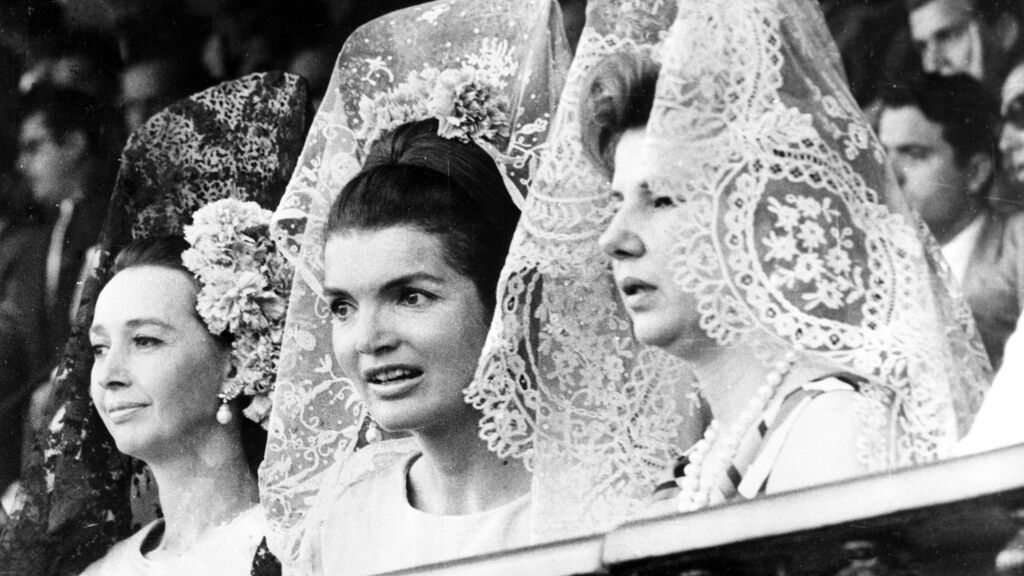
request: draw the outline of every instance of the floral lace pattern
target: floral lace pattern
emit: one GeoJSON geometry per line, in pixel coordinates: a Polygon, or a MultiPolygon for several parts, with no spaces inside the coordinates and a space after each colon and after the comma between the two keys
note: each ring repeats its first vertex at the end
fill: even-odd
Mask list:
{"type": "Polygon", "coordinates": [[[121,166],[102,235],[100,263],[85,284],[78,316],[62,358],[56,387],[62,415],[43,446],[33,456],[26,482],[30,500],[23,511],[0,533],[0,565],[22,574],[77,573],[131,533],[134,523],[129,493],[142,465],[119,453],[91,404],[89,389],[92,354],[87,333],[100,287],[105,283],[117,249],[138,238],[154,235],[181,233],[196,208],[225,197],[254,201],[265,207],[275,207],[295,163],[307,123],[305,83],[296,76],[275,73],[250,75],[209,89],[177,103],[157,114],[131,136],[122,154],[121,166]]]}
{"type": "Polygon", "coordinates": [[[380,93],[371,98],[365,95],[360,99],[359,112],[361,124],[356,136],[368,148],[382,134],[411,121],[434,117],[439,120],[439,135],[446,138],[492,142],[500,138],[508,139],[508,103],[503,92],[516,67],[508,42],[495,39],[485,39],[479,53],[467,55],[460,68],[441,71],[429,64],[420,70],[410,72],[405,81],[391,91],[380,93]]]}
{"type": "MultiPolygon", "coordinates": [[[[441,0],[395,12],[366,25],[350,37],[338,58],[325,100],[318,111],[297,168],[274,218],[281,250],[295,263],[296,271],[286,324],[266,458],[261,469],[261,495],[271,527],[269,545],[286,566],[297,561],[308,510],[323,481],[326,470],[365,443],[365,410],[349,380],[338,369],[333,359],[328,305],[322,295],[324,231],[329,205],[344,185],[360,169],[367,146],[380,129],[429,111],[420,100],[435,80],[454,89],[447,93],[465,96],[458,101],[444,103],[447,108],[465,106],[493,140],[493,149],[487,149],[506,168],[508,184],[524,196],[546,137],[550,114],[561,88],[568,57],[556,4],[548,0],[441,0]],[[508,132],[492,130],[495,110],[473,108],[479,101],[473,77],[502,88],[501,98],[507,102],[508,132]]],[[[449,122],[451,131],[462,129],[449,122]]]]}
{"type": "Polygon", "coordinates": [[[945,454],[976,410],[988,373],[971,324],[955,316],[959,310],[916,223],[902,204],[875,139],[861,116],[848,113],[854,106],[838,72],[838,58],[819,13],[799,0],[731,4],[714,0],[690,0],[663,47],[663,66],[647,144],[660,169],[655,184],[680,201],[680,230],[673,261],[678,283],[697,296],[702,327],[724,345],[762,331],[805,350],[816,351],[872,379],[869,410],[886,412],[898,431],[897,440],[885,448],[882,428],[870,443],[876,451],[862,451],[862,458],[872,469],[926,462],[945,454]],[[972,349],[971,355],[953,356],[951,349],[972,349]]]}
{"type": "Polygon", "coordinates": [[[538,538],[561,538],[604,530],[642,511],[659,479],[687,444],[692,424],[692,377],[681,361],[637,343],[609,278],[609,262],[596,243],[605,226],[609,185],[584,156],[579,136],[579,89],[588,72],[607,55],[623,49],[648,50],[659,43],[674,18],[674,2],[650,1],[622,3],[608,1],[588,3],[588,19],[562,95],[549,144],[549,153],[540,164],[499,287],[499,316],[491,328],[474,385],[468,390],[467,398],[484,413],[480,431],[494,451],[523,458],[534,474],[532,497],[541,519],[538,538]]]}
{"type": "Polygon", "coordinates": [[[658,168],[649,182],[653,193],[677,198],[673,268],[678,285],[697,296],[703,329],[725,346],[741,340],[783,342],[870,378],[859,409],[867,431],[857,446],[864,462],[876,470],[941,458],[970,421],[987,386],[989,369],[965,304],[950,287],[949,273],[932,240],[901,199],[880,145],[849,94],[836,50],[817,7],[807,0],[701,0],[608,2],[588,2],[588,19],[552,131],[549,151],[538,171],[499,286],[499,316],[492,325],[470,400],[485,412],[482,432],[496,452],[523,457],[535,473],[534,497],[555,535],[598,530],[641,510],[661,468],[690,443],[685,407],[694,386],[681,363],[633,341],[627,314],[617,299],[608,259],[596,242],[613,215],[607,182],[583,156],[577,112],[582,80],[597,61],[618,50],[651,51],[662,66],[646,136],[647,153],[658,168]]]}

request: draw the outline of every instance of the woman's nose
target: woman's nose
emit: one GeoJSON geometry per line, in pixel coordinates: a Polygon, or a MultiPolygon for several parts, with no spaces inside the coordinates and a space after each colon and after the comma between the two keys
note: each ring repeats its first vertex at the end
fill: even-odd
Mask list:
{"type": "Polygon", "coordinates": [[[130,380],[125,356],[118,349],[111,347],[101,356],[94,359],[92,374],[94,383],[106,389],[125,387],[130,385],[130,380]]]}
{"type": "Polygon", "coordinates": [[[894,156],[891,156],[893,170],[899,187],[901,190],[905,187],[907,179],[905,170],[901,161],[894,156]]]}
{"type": "Polygon", "coordinates": [[[614,216],[606,229],[599,238],[599,244],[604,252],[615,259],[635,258],[644,254],[645,250],[643,242],[638,235],[634,232],[630,216],[625,210],[620,209],[614,216]]]}
{"type": "Polygon", "coordinates": [[[391,328],[387,312],[379,309],[364,309],[360,313],[357,323],[356,350],[360,355],[374,355],[394,348],[396,344],[395,334],[391,328]]]}

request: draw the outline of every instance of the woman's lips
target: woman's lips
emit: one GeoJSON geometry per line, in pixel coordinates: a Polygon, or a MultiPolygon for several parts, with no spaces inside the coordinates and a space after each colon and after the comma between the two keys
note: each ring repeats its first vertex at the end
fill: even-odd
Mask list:
{"type": "Polygon", "coordinates": [[[112,404],[106,407],[105,411],[110,421],[116,424],[126,421],[134,416],[140,410],[148,406],[146,403],[123,402],[112,404]]]}
{"type": "Polygon", "coordinates": [[[362,371],[363,380],[369,389],[378,398],[387,400],[400,398],[409,394],[422,382],[424,373],[422,369],[416,366],[395,364],[367,369],[362,371]]]}
{"type": "Polygon", "coordinates": [[[657,290],[656,286],[648,282],[632,277],[626,277],[617,283],[624,303],[629,310],[636,310],[648,306],[653,298],[654,294],[657,290]]]}

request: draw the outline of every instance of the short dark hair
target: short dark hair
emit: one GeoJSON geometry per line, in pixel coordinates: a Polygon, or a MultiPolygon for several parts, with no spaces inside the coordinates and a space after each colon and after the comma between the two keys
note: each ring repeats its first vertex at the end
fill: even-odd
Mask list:
{"type": "MultiPolygon", "coordinates": [[[[972,4],[972,9],[980,15],[986,21],[993,22],[1003,15],[1008,13],[1017,18],[1019,9],[1015,4],[1020,0],[969,0],[972,4]]],[[[923,6],[937,0],[904,0],[904,4],[907,12],[912,12],[923,6]]]]}
{"type": "Polygon", "coordinates": [[[45,124],[57,141],[63,142],[67,135],[74,132],[79,132],[83,134],[91,151],[105,151],[107,144],[115,133],[118,120],[113,107],[80,91],[42,84],[35,87],[23,97],[20,103],[20,115],[22,122],[36,114],[41,114],[45,124]]]}
{"type": "MultiPolygon", "coordinates": [[[[138,267],[151,266],[170,269],[182,272],[194,279],[194,274],[183,264],[182,253],[191,246],[182,236],[172,235],[148,237],[136,240],[124,247],[115,258],[110,271],[109,278],[125,270],[138,267]]],[[[241,418],[241,438],[243,450],[250,470],[255,474],[263,459],[267,440],[267,433],[259,424],[247,418],[241,418]]],[[[213,336],[223,346],[230,347],[232,338],[229,333],[213,336]]],[[[244,401],[245,396],[239,395],[234,402],[244,401]]]]}
{"type": "Polygon", "coordinates": [[[965,74],[946,76],[935,74],[921,74],[905,82],[882,85],[881,100],[883,109],[911,107],[918,109],[929,120],[941,125],[944,140],[953,148],[956,162],[962,166],[978,153],[996,158],[996,130],[1000,116],[998,102],[988,89],[977,80],[965,74]]]}
{"type": "Polygon", "coordinates": [[[393,226],[408,225],[442,237],[447,263],[473,282],[489,314],[495,306],[497,283],[519,216],[519,211],[512,199],[494,159],[476,144],[439,136],[437,119],[407,123],[384,135],[374,143],[360,172],[344,186],[331,208],[328,223],[328,234],[343,233],[350,230],[377,230],[393,226]]]}
{"type": "Polygon", "coordinates": [[[614,171],[614,154],[619,139],[626,130],[646,126],[654,101],[655,92],[660,66],[647,56],[632,52],[621,52],[609,56],[594,67],[583,84],[580,107],[581,138],[584,152],[591,161],[610,177],[614,171]]]}

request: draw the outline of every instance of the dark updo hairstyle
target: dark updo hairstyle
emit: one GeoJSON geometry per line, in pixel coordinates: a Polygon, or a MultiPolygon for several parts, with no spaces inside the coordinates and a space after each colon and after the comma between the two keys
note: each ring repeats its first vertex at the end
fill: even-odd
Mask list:
{"type": "Polygon", "coordinates": [[[473,281],[488,314],[493,311],[498,280],[519,216],[494,159],[476,144],[439,137],[437,119],[409,122],[384,135],[373,144],[361,171],[344,186],[329,212],[328,235],[354,230],[377,230],[394,226],[413,226],[427,233],[441,235],[447,264],[473,281]]]}
{"type": "MultiPolygon", "coordinates": [[[[191,246],[182,236],[168,235],[150,237],[136,240],[126,246],[119,252],[112,265],[110,278],[127,269],[150,266],[170,269],[184,273],[198,285],[192,272],[183,263],[181,254],[191,246]]],[[[241,417],[241,439],[244,453],[250,470],[255,474],[263,459],[267,440],[267,433],[260,425],[245,417],[241,417]]],[[[230,348],[233,338],[230,333],[226,332],[213,337],[223,346],[230,348]]],[[[234,402],[247,402],[247,398],[239,395],[234,402]]],[[[196,317],[205,325],[196,311],[196,317]]]]}
{"type": "Polygon", "coordinates": [[[609,178],[613,175],[615,150],[622,134],[628,130],[643,127],[647,124],[653,105],[660,66],[648,56],[632,52],[618,52],[604,59],[591,70],[583,84],[580,107],[581,138],[584,154],[609,178]]]}

